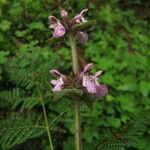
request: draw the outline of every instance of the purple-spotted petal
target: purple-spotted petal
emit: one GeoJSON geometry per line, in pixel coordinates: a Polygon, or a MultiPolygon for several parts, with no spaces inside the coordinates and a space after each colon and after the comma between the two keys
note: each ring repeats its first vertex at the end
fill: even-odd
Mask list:
{"type": "Polygon", "coordinates": [[[100,86],[96,86],[96,96],[100,98],[108,94],[108,89],[106,85],[98,85],[100,86]]]}
{"type": "Polygon", "coordinates": [[[52,24],[58,24],[56,23],[60,22],[57,18],[53,16],[49,16],[48,18],[54,23],[52,24]]]}
{"type": "Polygon", "coordinates": [[[89,38],[88,39],[88,34],[85,32],[80,31],[78,32],[77,33],[77,37],[80,43],[83,44],[87,42],[89,38]]]}
{"type": "Polygon", "coordinates": [[[51,75],[53,75],[53,76],[58,78],[59,77],[62,75],[59,71],[54,69],[55,70],[50,70],[51,75]]]}

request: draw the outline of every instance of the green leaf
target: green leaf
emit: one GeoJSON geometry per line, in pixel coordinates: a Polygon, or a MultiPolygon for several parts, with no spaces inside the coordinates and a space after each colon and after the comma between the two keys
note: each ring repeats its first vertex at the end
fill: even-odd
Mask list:
{"type": "Polygon", "coordinates": [[[108,116],[107,120],[109,124],[110,125],[116,128],[119,128],[121,124],[121,120],[117,118],[109,117],[108,116]]]}
{"type": "Polygon", "coordinates": [[[46,43],[51,44],[49,45],[54,46],[62,42],[63,42],[64,38],[65,37],[61,37],[59,38],[50,38],[46,40],[46,43]]]}
{"type": "Polygon", "coordinates": [[[138,91],[138,85],[135,83],[126,83],[128,84],[120,85],[118,88],[118,90],[124,91],[128,91],[133,92],[138,91]]]}
{"type": "Polygon", "coordinates": [[[95,26],[96,22],[97,21],[88,21],[88,22],[80,24],[77,24],[73,26],[73,31],[76,31],[74,32],[79,31],[85,31],[89,30],[95,26]]]}
{"type": "Polygon", "coordinates": [[[11,25],[11,22],[7,20],[3,20],[0,24],[0,29],[3,31],[9,30],[11,25]]]}
{"type": "Polygon", "coordinates": [[[134,112],[135,105],[135,101],[133,96],[127,95],[125,96],[121,95],[123,96],[119,96],[118,100],[120,101],[121,107],[123,110],[126,110],[130,112],[134,112]]]}
{"type": "Polygon", "coordinates": [[[10,52],[0,51],[0,64],[4,64],[7,60],[7,57],[6,57],[9,53],[10,52]]]}
{"type": "Polygon", "coordinates": [[[142,96],[147,97],[149,93],[150,89],[150,83],[145,81],[141,81],[139,85],[140,87],[140,92],[144,95],[142,96]]]}

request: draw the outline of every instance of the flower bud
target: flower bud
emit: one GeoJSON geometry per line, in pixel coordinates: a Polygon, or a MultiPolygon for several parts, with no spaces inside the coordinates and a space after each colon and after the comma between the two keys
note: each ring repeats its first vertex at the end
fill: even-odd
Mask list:
{"type": "Polygon", "coordinates": [[[77,37],[80,43],[83,44],[87,42],[89,38],[88,39],[88,34],[85,32],[80,31],[77,33],[77,37]]]}
{"type": "Polygon", "coordinates": [[[61,13],[61,17],[63,18],[68,16],[68,12],[64,10],[62,10],[61,13]]]}

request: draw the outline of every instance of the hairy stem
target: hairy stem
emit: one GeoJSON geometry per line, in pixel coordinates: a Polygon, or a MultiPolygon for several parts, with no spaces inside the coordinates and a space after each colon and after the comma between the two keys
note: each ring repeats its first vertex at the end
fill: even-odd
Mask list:
{"type": "MultiPolygon", "coordinates": [[[[75,142],[76,150],[82,150],[82,146],[81,135],[81,130],[80,115],[80,102],[79,97],[75,96],[76,97],[75,102],[74,109],[75,107],[75,142]]],[[[74,74],[78,74],[80,72],[80,68],[79,63],[78,55],[75,42],[73,35],[70,33],[71,50],[72,52],[72,60],[73,72],[74,74]]]]}
{"type": "Polygon", "coordinates": [[[43,113],[45,121],[46,128],[49,141],[50,146],[50,150],[53,150],[54,149],[53,146],[50,132],[48,120],[46,111],[43,99],[43,95],[42,97],[41,93],[39,88],[40,100],[42,105],[43,113]]]}

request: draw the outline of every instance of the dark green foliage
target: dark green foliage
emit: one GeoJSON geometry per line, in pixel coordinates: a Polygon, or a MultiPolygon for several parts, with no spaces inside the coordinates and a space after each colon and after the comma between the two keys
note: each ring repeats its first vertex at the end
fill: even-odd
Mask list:
{"type": "MultiPolygon", "coordinates": [[[[112,149],[116,149],[121,150],[126,149],[132,145],[133,146],[137,145],[139,140],[145,133],[148,129],[150,125],[150,120],[148,116],[146,115],[149,115],[149,111],[147,111],[145,112],[138,115],[140,116],[135,116],[134,121],[131,123],[127,123],[129,124],[124,125],[120,131],[121,132],[117,132],[113,133],[113,135],[108,134],[108,138],[107,135],[104,140],[102,140],[100,145],[98,145],[96,149],[105,149],[107,150],[112,149]],[[144,118],[143,116],[144,114],[144,118]]],[[[104,133],[107,134],[107,133],[108,132],[104,133]]]]}
{"type": "Polygon", "coordinates": [[[2,133],[1,142],[0,140],[1,148],[5,150],[5,149],[9,149],[19,144],[21,144],[25,142],[27,140],[29,140],[33,138],[41,136],[45,131],[44,129],[39,128],[39,129],[35,127],[22,127],[18,128],[8,129],[2,133]]]}
{"type": "MultiPolygon", "coordinates": [[[[2,0],[0,3],[0,101],[0,149],[25,150],[29,147],[32,150],[38,149],[47,150],[49,149],[47,137],[45,133],[44,121],[40,99],[43,98],[48,115],[48,120],[52,134],[52,139],[56,150],[64,149],[65,150],[73,150],[74,146],[74,114],[72,104],[72,99],[64,94],[71,92],[66,89],[54,97],[51,90],[53,87],[49,82],[52,78],[49,73],[49,70],[56,69],[65,74],[71,74],[71,54],[69,41],[67,37],[63,38],[63,43],[56,44],[56,41],[51,41],[52,31],[48,29],[49,24],[48,15],[56,15],[60,20],[58,6],[50,0],[41,1],[29,0],[15,1],[2,0]],[[60,97],[62,99],[57,101],[60,97]]],[[[123,150],[125,149],[150,150],[150,132],[149,128],[150,124],[149,118],[150,114],[150,104],[149,100],[150,96],[150,80],[149,57],[150,37],[148,20],[149,16],[149,2],[144,0],[142,1],[138,0],[132,1],[128,0],[124,1],[115,0],[107,1],[100,0],[90,1],[85,1],[81,0],[73,1],[68,0],[63,6],[69,10],[70,17],[74,16],[84,8],[89,8],[89,12],[85,19],[90,20],[96,20],[96,25],[94,30],[89,33],[89,41],[86,45],[82,46],[78,44],[78,48],[82,47],[81,54],[84,53],[87,62],[93,62],[94,66],[92,72],[94,73],[98,70],[104,70],[104,73],[100,80],[103,83],[108,85],[109,89],[109,94],[101,100],[93,100],[89,101],[89,96],[84,94],[81,100],[87,102],[88,106],[82,103],[81,111],[82,123],[82,137],[84,145],[84,150],[123,150]]],[[[82,96],[82,91],[71,89],[75,92],[82,96]]]]}

